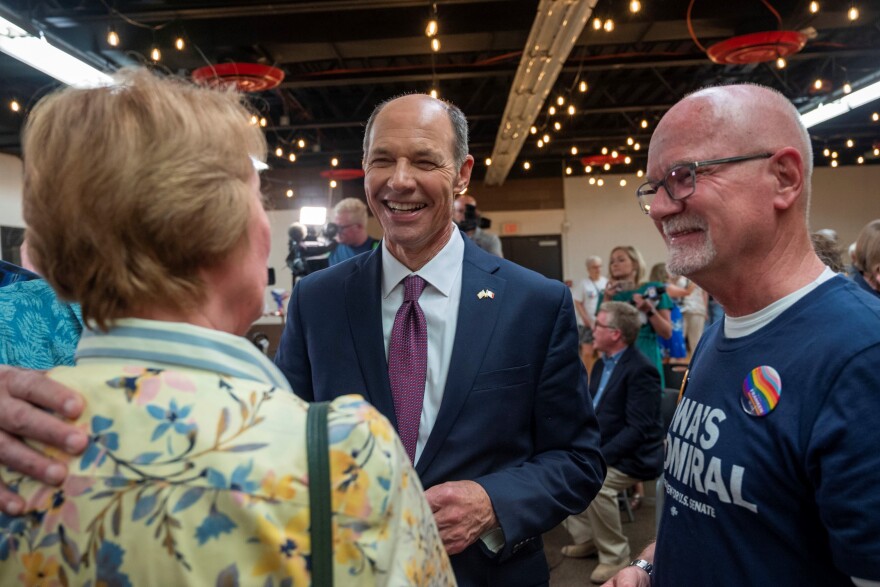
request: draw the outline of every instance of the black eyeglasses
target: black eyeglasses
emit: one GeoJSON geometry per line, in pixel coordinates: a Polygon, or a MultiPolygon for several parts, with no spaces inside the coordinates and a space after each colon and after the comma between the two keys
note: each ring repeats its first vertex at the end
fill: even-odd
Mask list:
{"type": "Polygon", "coordinates": [[[772,157],[772,153],[764,152],[764,153],[693,162],[677,165],[668,172],[663,180],[656,182],[647,181],[637,189],[637,196],[640,207],[644,213],[648,214],[653,200],[661,186],[665,189],[670,199],[678,201],[687,198],[695,192],[696,184],[696,169],[713,165],[742,162],[759,159],[766,159],[772,157]]]}

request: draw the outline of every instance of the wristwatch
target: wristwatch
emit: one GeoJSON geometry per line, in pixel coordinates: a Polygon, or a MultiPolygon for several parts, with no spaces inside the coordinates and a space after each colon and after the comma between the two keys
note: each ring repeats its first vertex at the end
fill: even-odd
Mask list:
{"type": "Polygon", "coordinates": [[[631,562],[628,566],[634,566],[639,568],[643,570],[651,577],[653,570],[653,565],[647,561],[642,559],[636,559],[631,562]]]}

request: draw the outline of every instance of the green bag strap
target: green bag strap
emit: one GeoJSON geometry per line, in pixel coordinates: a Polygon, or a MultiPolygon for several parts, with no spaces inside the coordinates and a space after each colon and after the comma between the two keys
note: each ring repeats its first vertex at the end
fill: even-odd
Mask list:
{"type": "Polygon", "coordinates": [[[311,544],[312,556],[311,560],[312,582],[313,587],[333,587],[333,537],[332,524],[328,429],[327,421],[329,402],[310,403],[307,415],[307,442],[309,481],[311,544]]]}

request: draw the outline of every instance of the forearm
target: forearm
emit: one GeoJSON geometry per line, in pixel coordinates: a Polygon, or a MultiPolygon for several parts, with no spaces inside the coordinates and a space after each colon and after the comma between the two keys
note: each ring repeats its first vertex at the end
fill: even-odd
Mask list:
{"type": "Polygon", "coordinates": [[[665,339],[671,338],[672,332],[672,324],[669,310],[651,310],[647,313],[649,323],[650,323],[656,334],[665,339]]]}

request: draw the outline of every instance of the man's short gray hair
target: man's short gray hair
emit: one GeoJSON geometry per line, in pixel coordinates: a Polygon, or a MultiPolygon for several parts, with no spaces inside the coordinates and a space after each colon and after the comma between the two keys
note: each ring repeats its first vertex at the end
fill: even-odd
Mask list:
{"type": "Polygon", "coordinates": [[[633,344],[637,338],[641,325],[639,312],[635,307],[628,303],[611,301],[602,303],[598,312],[605,312],[608,322],[607,327],[619,330],[626,345],[628,346],[633,344]]]}
{"type": "Polygon", "coordinates": [[[357,198],[350,197],[352,198],[346,198],[337,203],[333,210],[334,214],[334,219],[341,212],[346,212],[358,223],[365,226],[367,222],[367,207],[364,202],[357,198]]]}
{"type": "MultiPolygon", "coordinates": [[[[463,112],[455,105],[445,100],[435,99],[442,105],[450,120],[453,130],[453,159],[457,170],[460,169],[469,153],[468,146],[469,137],[467,120],[463,112]]],[[[363,142],[363,154],[365,160],[369,151],[371,131],[375,120],[379,113],[391,102],[408,94],[402,94],[388,99],[380,103],[375,107],[366,124],[363,142]]]]}

